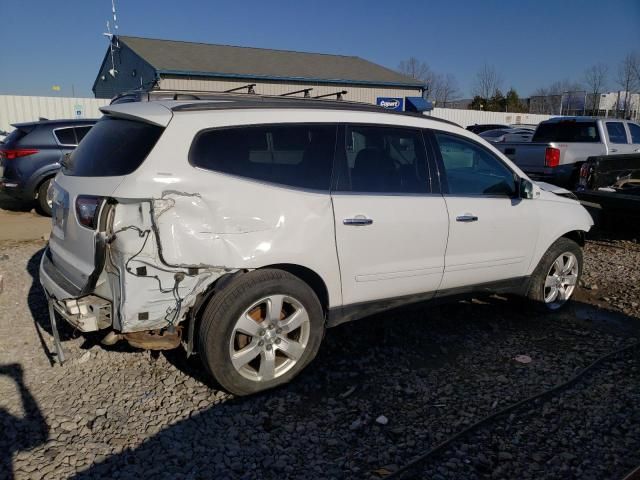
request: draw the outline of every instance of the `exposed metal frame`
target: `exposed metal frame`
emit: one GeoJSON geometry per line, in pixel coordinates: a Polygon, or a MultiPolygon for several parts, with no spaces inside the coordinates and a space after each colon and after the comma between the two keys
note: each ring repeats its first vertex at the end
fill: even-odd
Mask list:
{"type": "Polygon", "coordinates": [[[336,100],[340,101],[342,100],[342,96],[347,94],[349,92],[346,90],[342,90],[337,92],[327,94],[319,95],[318,95],[312,98],[317,99],[329,97],[336,95],[336,100]]]}
{"type": "Polygon", "coordinates": [[[302,98],[310,98],[310,96],[309,92],[313,90],[313,88],[304,88],[306,89],[302,89],[294,91],[281,94],[279,96],[283,97],[293,95],[300,93],[304,93],[304,97],[302,98]]]}
{"type": "Polygon", "coordinates": [[[230,89],[224,91],[224,93],[230,93],[242,90],[246,88],[247,90],[247,94],[256,94],[254,87],[257,85],[254,83],[250,83],[252,84],[248,84],[230,89]]]}

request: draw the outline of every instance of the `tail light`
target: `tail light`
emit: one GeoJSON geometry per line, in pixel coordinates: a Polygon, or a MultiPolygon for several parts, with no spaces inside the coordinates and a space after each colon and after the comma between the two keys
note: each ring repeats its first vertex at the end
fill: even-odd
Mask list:
{"type": "Polygon", "coordinates": [[[589,178],[591,172],[591,168],[590,167],[587,163],[583,163],[580,168],[578,186],[582,188],[586,188],[588,184],[589,178]]]}
{"type": "Polygon", "coordinates": [[[545,167],[557,167],[560,162],[560,150],[556,148],[551,147],[547,147],[545,151],[545,167]]]}
{"type": "Polygon", "coordinates": [[[98,216],[104,197],[81,195],[76,198],[75,207],[78,220],[80,224],[88,228],[95,230],[97,226],[98,216]]]}
{"type": "Polygon", "coordinates": [[[587,163],[583,163],[580,169],[580,178],[583,179],[581,178],[587,179],[587,178],[589,174],[589,166],[587,163]]]}
{"type": "Polygon", "coordinates": [[[26,156],[38,153],[39,150],[35,149],[0,149],[0,157],[1,157],[7,160],[12,160],[17,158],[26,156]]]}

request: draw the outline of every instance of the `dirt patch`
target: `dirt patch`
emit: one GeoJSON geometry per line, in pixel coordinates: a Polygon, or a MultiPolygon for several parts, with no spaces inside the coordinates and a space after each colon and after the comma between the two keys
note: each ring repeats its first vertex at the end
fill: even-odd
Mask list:
{"type": "Polygon", "coordinates": [[[33,209],[32,205],[14,200],[4,194],[0,193],[0,241],[23,241],[36,240],[44,238],[48,238],[51,227],[51,219],[40,215],[33,209]]]}

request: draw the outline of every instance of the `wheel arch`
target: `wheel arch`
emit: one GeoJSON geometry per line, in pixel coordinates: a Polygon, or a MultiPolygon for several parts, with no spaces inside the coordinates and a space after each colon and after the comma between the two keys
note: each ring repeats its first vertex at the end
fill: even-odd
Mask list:
{"type": "Polygon", "coordinates": [[[575,242],[582,247],[584,247],[586,238],[586,234],[587,232],[583,230],[573,230],[568,232],[567,232],[559,237],[560,238],[564,237],[574,241],[575,242]]]}
{"type": "Polygon", "coordinates": [[[543,256],[549,249],[556,242],[561,238],[567,238],[577,243],[581,248],[584,247],[586,238],[587,230],[580,227],[573,227],[550,237],[552,240],[547,242],[543,245],[539,245],[534,256],[529,266],[529,275],[531,275],[537,267],[543,256]]]}
{"type": "Polygon", "coordinates": [[[281,263],[279,264],[273,264],[262,267],[259,269],[277,269],[285,271],[295,276],[307,284],[314,292],[317,296],[326,315],[329,308],[330,302],[328,290],[326,283],[318,273],[311,269],[302,265],[285,263],[281,263]]]}
{"type": "Polygon", "coordinates": [[[30,179],[27,188],[29,196],[33,199],[37,199],[38,191],[44,182],[55,177],[59,170],[59,167],[53,168],[49,167],[40,171],[35,172],[30,179]]]}

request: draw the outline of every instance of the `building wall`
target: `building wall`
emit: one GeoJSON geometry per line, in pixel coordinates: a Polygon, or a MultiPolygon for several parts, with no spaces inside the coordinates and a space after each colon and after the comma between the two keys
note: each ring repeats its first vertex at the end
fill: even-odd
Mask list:
{"type": "Polygon", "coordinates": [[[155,70],[124,44],[120,44],[120,47],[114,47],[114,59],[113,63],[117,72],[113,77],[109,72],[112,67],[112,63],[110,55],[108,51],[97,77],[93,90],[95,97],[100,98],[110,99],[122,92],[138,88],[142,85],[146,88],[150,88],[156,78],[155,74],[155,70]]]}
{"type": "MultiPolygon", "coordinates": [[[[161,89],[167,90],[223,91],[256,82],[255,93],[265,95],[277,95],[307,88],[314,88],[310,93],[311,97],[345,90],[349,92],[342,98],[346,100],[376,104],[376,97],[390,97],[421,96],[421,90],[417,88],[385,88],[373,86],[359,86],[345,84],[341,85],[324,83],[302,82],[291,82],[260,80],[241,80],[221,79],[202,77],[194,77],[162,75],[159,85],[161,89]]],[[[302,96],[302,93],[295,96],[302,96]]]]}
{"type": "Polygon", "coordinates": [[[492,123],[503,124],[537,124],[552,117],[551,115],[520,113],[496,112],[492,112],[472,110],[467,110],[444,108],[435,108],[431,113],[432,116],[448,120],[456,123],[466,128],[467,126],[477,124],[488,124],[492,123]]]}
{"type": "Polygon", "coordinates": [[[108,100],[88,98],[56,97],[0,95],[0,130],[9,131],[13,130],[11,124],[38,120],[40,117],[51,119],[97,118],[102,116],[99,107],[109,104],[108,100]]]}
{"type": "MultiPolygon", "coordinates": [[[[12,128],[10,124],[36,120],[40,117],[51,119],[73,118],[96,118],[102,116],[99,107],[109,104],[109,100],[105,99],[58,97],[43,97],[0,95],[0,129],[9,132],[12,128]],[[81,106],[82,113],[81,117],[76,116],[76,106],[81,106]]],[[[436,117],[442,118],[459,124],[464,127],[478,123],[508,123],[536,124],[551,117],[550,115],[520,114],[512,113],[436,108],[431,114],[436,117]]],[[[386,94],[381,96],[401,96],[401,94],[386,94]]]]}

